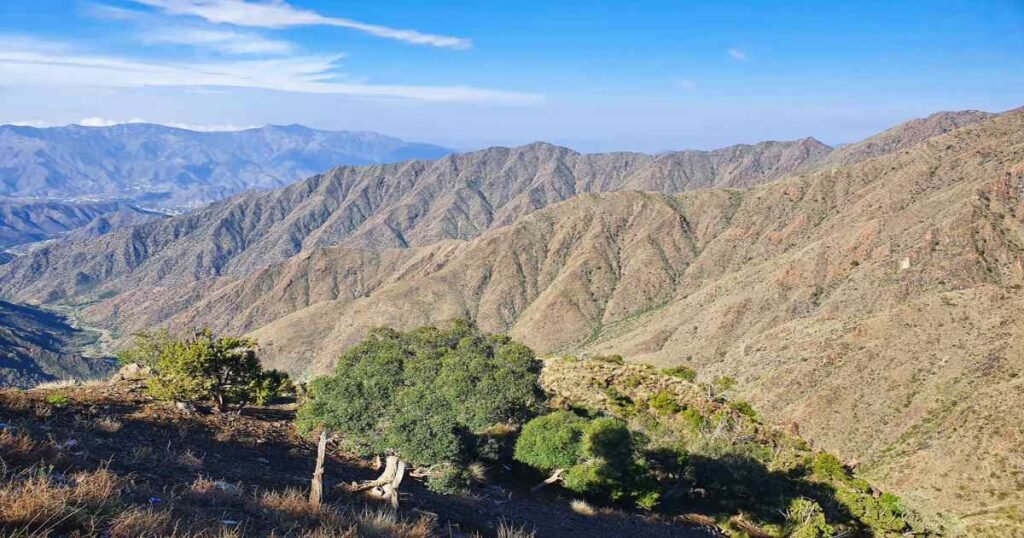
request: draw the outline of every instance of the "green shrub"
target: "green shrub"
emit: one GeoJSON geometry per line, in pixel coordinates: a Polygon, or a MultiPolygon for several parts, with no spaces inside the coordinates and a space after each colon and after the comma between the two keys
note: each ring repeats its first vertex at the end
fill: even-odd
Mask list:
{"type": "Polygon", "coordinates": [[[812,464],[812,471],[819,479],[826,480],[833,480],[841,483],[845,483],[849,477],[845,466],[839,461],[837,457],[829,453],[823,452],[815,455],[812,464]]]}
{"type": "Polygon", "coordinates": [[[546,472],[550,472],[556,469],[567,469],[577,464],[583,431],[588,421],[571,412],[565,411],[557,411],[550,414],[535,418],[524,426],[515,446],[514,459],[520,461],[546,472]]]}
{"type": "Polygon", "coordinates": [[[670,391],[662,390],[654,394],[649,401],[648,405],[660,414],[665,415],[669,415],[677,413],[683,409],[670,391]]]}
{"type": "Polygon", "coordinates": [[[387,328],[372,330],[363,341],[345,352],[339,360],[335,375],[318,378],[310,384],[308,400],[299,411],[297,420],[301,431],[308,432],[319,425],[342,434],[345,447],[363,455],[394,452],[407,461],[420,466],[430,466],[443,463],[465,464],[479,445],[478,437],[496,424],[520,424],[535,414],[544,400],[538,381],[540,365],[530,349],[502,335],[486,335],[468,322],[459,321],[446,331],[427,326],[404,334],[387,328]]]}
{"type": "Polygon", "coordinates": [[[661,370],[662,375],[663,374],[690,382],[695,382],[698,373],[693,369],[685,366],[677,366],[661,370]]]}
{"type": "Polygon", "coordinates": [[[757,416],[757,413],[754,409],[751,404],[745,401],[740,400],[734,401],[729,404],[731,408],[744,415],[754,420],[757,416]]]}
{"type": "Polygon", "coordinates": [[[71,399],[67,396],[62,394],[50,394],[45,399],[46,403],[52,406],[57,407],[65,407],[71,403],[71,399]]]}
{"type": "Polygon", "coordinates": [[[635,405],[633,400],[628,396],[623,394],[614,387],[605,387],[604,393],[608,400],[609,405],[613,411],[624,416],[633,416],[635,409],[635,405]]]}
{"type": "Polygon", "coordinates": [[[690,407],[683,410],[680,414],[680,416],[693,432],[700,432],[707,422],[706,418],[700,411],[695,408],[690,407]]]}
{"type": "Polygon", "coordinates": [[[594,356],[591,360],[613,364],[618,365],[624,365],[626,360],[620,355],[598,355],[594,356]]]}
{"type": "Polygon", "coordinates": [[[721,394],[732,390],[737,385],[736,380],[728,376],[719,376],[713,380],[712,384],[717,394],[721,394]]]}
{"type": "Polygon", "coordinates": [[[563,484],[567,489],[596,498],[603,498],[631,503],[646,509],[654,508],[659,498],[656,483],[639,455],[638,439],[621,420],[605,417],[588,420],[563,411],[534,419],[525,425],[516,446],[515,459],[543,471],[564,470],[563,484]]]}
{"type": "Polygon", "coordinates": [[[898,497],[887,493],[876,498],[870,492],[863,492],[853,488],[846,488],[841,486],[836,489],[836,500],[858,519],[873,529],[896,533],[904,531],[907,527],[902,506],[898,497]]]}
{"type": "Polygon", "coordinates": [[[786,536],[793,538],[827,538],[835,535],[834,529],[827,523],[825,515],[820,505],[812,500],[803,497],[792,500],[786,514],[786,536]]]}
{"type": "Polygon", "coordinates": [[[263,370],[256,356],[257,342],[247,338],[216,337],[207,329],[203,329],[186,338],[174,338],[166,331],[136,334],[134,344],[118,355],[122,363],[135,362],[153,369],[155,375],[147,380],[147,391],[152,397],[163,400],[186,401],[211,401],[221,410],[225,410],[231,405],[243,406],[249,403],[263,404],[269,399],[292,389],[287,376],[280,372],[263,370]]]}
{"type": "Polygon", "coordinates": [[[451,495],[462,495],[468,492],[470,481],[470,474],[466,468],[458,465],[448,463],[437,466],[431,469],[426,484],[428,489],[436,493],[451,495]]]}

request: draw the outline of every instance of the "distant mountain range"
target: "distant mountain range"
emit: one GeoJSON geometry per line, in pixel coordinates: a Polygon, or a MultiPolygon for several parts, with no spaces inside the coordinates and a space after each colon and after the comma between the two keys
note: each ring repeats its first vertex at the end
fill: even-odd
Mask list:
{"type": "Polygon", "coordinates": [[[452,153],[448,149],[433,145],[414,143],[370,132],[321,131],[298,125],[264,127],[232,132],[199,132],[153,124],[123,124],[107,127],[72,126],[41,128],[0,125],[0,196],[68,199],[81,198],[122,198],[151,207],[176,208],[194,208],[248,189],[273,189],[341,165],[359,165],[419,159],[433,159],[452,153]]]}
{"type": "Polygon", "coordinates": [[[544,354],[622,354],[631,360],[694,367],[704,381],[720,374],[735,377],[766,420],[798,428],[803,437],[859,463],[864,474],[919,508],[956,516],[954,524],[973,534],[1008,535],[1019,532],[1024,491],[1013,470],[1024,466],[1018,440],[1024,439],[1023,391],[1024,229],[1024,109],[996,115],[972,111],[935,114],[835,150],[813,139],[743,145],[707,152],[582,154],[545,143],[388,164],[339,167],[276,190],[239,195],[191,213],[122,228],[91,239],[55,242],[0,267],[0,297],[73,307],[84,320],[123,336],[141,328],[202,326],[257,337],[266,363],[299,374],[327,371],[344,348],[378,325],[407,328],[469,316],[488,331],[506,332],[544,354]]]}

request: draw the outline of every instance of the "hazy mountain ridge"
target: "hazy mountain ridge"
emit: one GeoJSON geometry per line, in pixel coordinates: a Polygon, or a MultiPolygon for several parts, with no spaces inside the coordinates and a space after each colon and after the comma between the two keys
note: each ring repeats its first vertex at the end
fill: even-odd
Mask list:
{"type": "Polygon", "coordinates": [[[427,144],[412,143],[374,133],[316,130],[301,126],[269,126],[233,132],[200,132],[152,124],[123,124],[106,127],[86,127],[75,125],[47,128],[0,125],[0,195],[49,198],[102,197],[130,198],[165,207],[197,207],[248,189],[269,189],[279,187],[342,164],[366,164],[443,156],[451,150],[427,144]]]}
{"type": "Polygon", "coordinates": [[[716,183],[775,179],[824,155],[824,146],[809,140],[787,143],[765,143],[754,146],[739,146],[716,152],[683,152],[655,157],[639,154],[582,155],[566,148],[539,143],[517,148],[495,148],[429,161],[417,161],[365,167],[342,167],[269,193],[246,193],[190,214],[117,232],[87,244],[51,246],[33,254],[33,258],[16,264],[4,277],[0,289],[18,288],[18,297],[51,300],[86,292],[123,274],[135,285],[182,284],[218,275],[241,275],[285,260],[306,249],[332,246],[401,247],[428,245],[447,238],[471,238],[486,230],[509,223],[534,210],[584,192],[633,189],[662,191],[712,186],[716,183]],[[653,167],[665,168],[671,173],[653,174],[653,167]],[[36,279],[44,270],[50,273],[45,280],[36,279]]]}

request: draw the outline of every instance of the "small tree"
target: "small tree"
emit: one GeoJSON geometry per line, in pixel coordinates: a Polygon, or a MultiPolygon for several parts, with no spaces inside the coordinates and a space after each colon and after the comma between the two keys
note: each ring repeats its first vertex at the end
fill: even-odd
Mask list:
{"type": "Polygon", "coordinates": [[[122,363],[138,363],[151,368],[155,375],[147,381],[147,392],[158,399],[190,402],[210,401],[222,412],[232,405],[244,406],[249,403],[264,404],[268,399],[289,389],[290,383],[284,373],[263,370],[256,356],[257,343],[249,338],[215,337],[209,329],[202,329],[186,338],[174,338],[166,331],[136,334],[134,344],[118,355],[122,363]]]}
{"type": "MultiPolygon", "coordinates": [[[[340,434],[342,443],[348,449],[363,455],[396,454],[404,460],[422,467],[448,468],[465,465],[474,455],[478,437],[496,424],[519,425],[536,413],[544,399],[539,384],[540,365],[530,349],[505,336],[484,334],[468,322],[461,321],[444,330],[427,327],[404,333],[388,329],[373,329],[363,341],[346,351],[339,360],[335,375],[318,378],[310,384],[308,401],[300,410],[297,419],[301,432],[323,427],[340,434]]],[[[449,478],[465,473],[445,472],[449,478]]]]}

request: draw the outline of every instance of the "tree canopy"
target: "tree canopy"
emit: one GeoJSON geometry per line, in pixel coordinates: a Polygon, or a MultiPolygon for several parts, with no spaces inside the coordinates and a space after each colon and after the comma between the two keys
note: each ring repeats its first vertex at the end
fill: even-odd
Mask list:
{"type": "Polygon", "coordinates": [[[147,381],[147,390],[154,398],[190,402],[207,400],[213,402],[218,409],[225,410],[231,405],[263,404],[270,398],[291,388],[287,376],[274,370],[264,371],[257,357],[257,343],[252,339],[231,337],[216,337],[209,329],[201,329],[186,337],[175,337],[166,331],[148,332],[136,334],[133,344],[119,354],[120,363],[137,363],[151,368],[155,375],[147,381]]]}
{"type": "Polygon", "coordinates": [[[298,424],[305,431],[321,426],[341,434],[343,445],[360,454],[396,453],[405,460],[420,466],[467,461],[472,455],[475,437],[496,424],[521,424],[539,411],[544,399],[539,383],[540,364],[530,349],[502,335],[486,335],[469,322],[459,321],[446,329],[426,327],[403,333],[390,329],[377,329],[341,356],[334,375],[319,378],[310,383],[308,400],[299,411],[298,424]]]}

